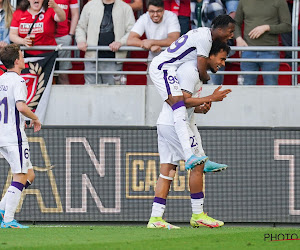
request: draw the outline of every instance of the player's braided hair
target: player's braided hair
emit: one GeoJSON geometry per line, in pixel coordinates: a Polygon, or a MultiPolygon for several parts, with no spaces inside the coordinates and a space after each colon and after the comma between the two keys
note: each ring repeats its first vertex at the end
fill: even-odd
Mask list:
{"type": "Polygon", "coordinates": [[[209,55],[216,55],[221,51],[226,51],[228,56],[228,53],[229,55],[231,49],[230,48],[227,44],[228,43],[223,42],[219,40],[214,40],[216,41],[213,41],[211,49],[209,55]]]}
{"type": "Polygon", "coordinates": [[[235,20],[228,15],[223,14],[225,15],[220,15],[213,19],[212,23],[211,25],[212,29],[220,28],[224,28],[228,26],[230,22],[231,23],[235,24],[236,22],[235,20]]]}

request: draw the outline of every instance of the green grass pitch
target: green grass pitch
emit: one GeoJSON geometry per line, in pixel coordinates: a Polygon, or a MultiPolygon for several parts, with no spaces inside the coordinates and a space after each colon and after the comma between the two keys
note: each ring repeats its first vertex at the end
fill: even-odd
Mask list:
{"type": "Polygon", "coordinates": [[[202,249],[285,249],[300,249],[300,240],[276,241],[264,241],[265,234],[296,234],[300,237],[300,229],[295,227],[288,228],[280,227],[275,228],[269,227],[241,227],[229,226],[215,229],[203,228],[195,229],[188,227],[183,227],[179,230],[157,229],[148,229],[142,226],[62,226],[32,226],[28,229],[0,229],[0,249],[55,249],[133,249],[202,249]]]}

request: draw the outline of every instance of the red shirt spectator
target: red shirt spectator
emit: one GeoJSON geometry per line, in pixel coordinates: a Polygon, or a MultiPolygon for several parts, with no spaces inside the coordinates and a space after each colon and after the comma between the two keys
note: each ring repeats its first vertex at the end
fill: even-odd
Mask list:
{"type": "MultiPolygon", "coordinates": [[[[66,16],[66,20],[57,24],[57,27],[55,36],[57,44],[62,44],[62,46],[68,46],[72,45],[73,39],[75,35],[75,31],[79,18],[79,9],[78,0],[56,0],[56,2],[61,9],[65,12],[66,16]]],[[[69,84],[69,78],[67,74],[58,74],[57,84],[69,84]]],[[[68,70],[72,68],[72,63],[69,61],[63,61],[59,63],[59,70],[68,70]]],[[[63,58],[71,58],[71,50],[59,50],[58,53],[58,57],[63,58]]]]}
{"type": "Polygon", "coordinates": [[[123,0],[123,1],[131,6],[134,12],[137,11],[142,10],[143,6],[143,0],[123,0]]]}
{"type": "MultiPolygon", "coordinates": [[[[18,44],[24,45],[28,47],[35,45],[57,45],[54,37],[55,32],[56,22],[60,22],[65,20],[66,18],[65,12],[58,6],[54,0],[45,1],[39,0],[28,0],[20,4],[20,9],[16,10],[13,16],[11,24],[9,36],[11,41],[18,44]],[[37,16],[39,16],[33,26],[31,33],[33,36],[35,34],[34,45],[28,34],[29,30],[37,16]]],[[[27,51],[28,54],[33,55],[38,55],[47,51],[27,51]]]]}
{"type": "MultiPolygon", "coordinates": [[[[72,8],[79,8],[78,1],[79,0],[55,0],[59,7],[65,11],[66,16],[66,20],[62,22],[57,23],[57,29],[55,37],[61,37],[69,34],[70,28],[69,14],[72,8]]],[[[74,35],[73,33],[72,35],[74,35]]]]}
{"type": "Polygon", "coordinates": [[[174,12],[178,17],[178,18],[180,25],[181,31],[180,35],[182,35],[189,31],[190,29],[190,17],[191,15],[190,0],[164,0],[164,6],[165,10],[168,10],[174,12]]]}
{"type": "MultiPolygon", "coordinates": [[[[52,8],[42,12],[33,27],[31,34],[35,34],[35,38],[34,45],[57,45],[54,37],[56,21],[55,23],[54,18],[55,13],[52,8]]],[[[12,20],[10,29],[17,29],[19,37],[24,38],[27,36],[29,30],[32,23],[36,16],[32,16],[28,11],[16,10],[13,15],[13,19],[12,20]]],[[[40,51],[27,51],[28,54],[36,55],[44,52],[40,51]]]]}
{"type": "Polygon", "coordinates": [[[179,16],[183,16],[190,17],[191,13],[190,4],[190,0],[180,0],[182,1],[176,0],[164,0],[164,6],[165,10],[168,10],[173,12],[179,16]]]}

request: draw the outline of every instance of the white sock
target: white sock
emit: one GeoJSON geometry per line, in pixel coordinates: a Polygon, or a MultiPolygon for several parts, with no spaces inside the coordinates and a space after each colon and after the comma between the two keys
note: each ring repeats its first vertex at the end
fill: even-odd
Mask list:
{"type": "Polygon", "coordinates": [[[5,223],[10,222],[14,219],[14,215],[20,200],[22,191],[24,187],[24,185],[20,183],[16,182],[12,182],[11,186],[9,187],[7,191],[7,195],[5,209],[4,221],[5,223]]]}
{"type": "Polygon", "coordinates": [[[151,217],[162,217],[166,206],[162,204],[154,202],[153,203],[151,217]]]}
{"type": "Polygon", "coordinates": [[[2,199],[1,198],[0,205],[0,210],[5,210],[5,208],[7,197],[7,191],[2,199]]]}
{"type": "Polygon", "coordinates": [[[200,198],[202,199],[191,199],[191,203],[192,209],[193,214],[201,214],[203,211],[204,198],[200,198]]]}
{"type": "Polygon", "coordinates": [[[175,130],[177,134],[184,152],[185,158],[185,160],[188,160],[193,154],[191,147],[190,141],[189,134],[186,122],[186,107],[184,106],[180,106],[182,107],[176,108],[173,112],[174,124],[175,130]]]}

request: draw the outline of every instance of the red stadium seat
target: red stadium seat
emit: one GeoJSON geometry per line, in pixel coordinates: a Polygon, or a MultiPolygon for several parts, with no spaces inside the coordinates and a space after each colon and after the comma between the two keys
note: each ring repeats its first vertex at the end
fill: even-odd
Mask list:
{"type": "MultiPolygon", "coordinates": [[[[290,75],[279,75],[278,78],[278,85],[291,85],[292,83],[292,76],[290,75]]],[[[279,71],[292,71],[292,70],[291,66],[287,63],[280,63],[279,71]]],[[[260,74],[257,79],[257,85],[264,85],[263,78],[262,74],[261,76],[260,74]]]]}
{"type": "MultiPolygon", "coordinates": [[[[123,65],[123,71],[146,71],[147,69],[147,63],[137,62],[125,62],[123,65]]],[[[145,75],[127,75],[127,85],[146,85],[147,83],[147,76],[145,75]]]]}
{"type": "Polygon", "coordinates": [[[256,85],[264,85],[263,76],[262,75],[258,75],[256,85]]]}
{"type": "MultiPolygon", "coordinates": [[[[128,53],[129,57],[130,58],[147,58],[148,56],[149,51],[131,51],[128,53]]],[[[141,37],[142,41],[144,39],[146,39],[146,37],[144,33],[141,37]]]]}
{"type": "MultiPolygon", "coordinates": [[[[68,76],[70,85],[84,85],[85,81],[84,79],[84,75],[82,74],[69,74],[68,76]]],[[[69,70],[84,70],[84,63],[82,62],[71,62],[72,64],[72,68],[69,70]]],[[[80,58],[84,58],[85,54],[85,52],[81,51],[80,52],[80,58]]],[[[71,57],[74,58],[74,51],[71,51],[71,57]]],[[[74,45],[74,39],[72,42],[72,45],[74,45]]]]}
{"type": "MultiPolygon", "coordinates": [[[[68,75],[69,79],[69,83],[72,85],[84,85],[85,81],[84,79],[84,75],[82,74],[70,74],[68,75]]],[[[72,62],[72,69],[70,70],[84,70],[84,63],[82,62],[72,62]]]]}
{"type": "MultiPolygon", "coordinates": [[[[300,75],[298,75],[298,84],[300,84],[300,75]]],[[[297,72],[298,71],[299,73],[300,69],[300,66],[299,64],[297,72]]],[[[299,58],[299,57],[298,56],[298,58],[299,58]]]]}
{"type": "Polygon", "coordinates": [[[284,51],[280,51],[280,58],[285,58],[286,52],[284,51]]]}
{"type": "MultiPolygon", "coordinates": [[[[292,83],[292,76],[290,75],[279,75],[278,80],[278,85],[291,85],[292,83]]],[[[237,75],[225,75],[223,85],[237,85],[237,75]]],[[[225,71],[240,71],[240,63],[226,63],[225,71]]],[[[280,63],[280,66],[279,71],[292,71],[292,70],[291,66],[287,63],[280,63]]],[[[257,81],[256,85],[264,85],[263,78],[263,76],[262,75],[258,75],[257,81]]],[[[298,76],[298,82],[300,82],[300,76],[298,76]]],[[[298,71],[300,70],[300,66],[299,65],[298,71]]]]}
{"type": "MultiPolygon", "coordinates": [[[[292,75],[279,75],[278,80],[278,85],[291,85],[292,83],[292,75]]],[[[287,63],[280,63],[280,67],[279,70],[282,71],[292,71],[292,70],[291,66],[287,63]]]]}
{"type": "MultiPolygon", "coordinates": [[[[239,76],[235,75],[224,75],[224,78],[223,85],[237,85],[237,77],[239,76]]],[[[225,70],[226,71],[240,71],[240,63],[234,62],[232,63],[226,63],[225,70]]]]}
{"type": "MultiPolygon", "coordinates": [[[[123,65],[123,71],[146,71],[147,69],[147,63],[141,62],[124,62],[123,65]]],[[[127,85],[146,85],[147,83],[147,79],[146,75],[127,75],[127,85]]],[[[148,58],[148,55],[149,51],[130,51],[128,55],[129,55],[129,58],[148,58]]],[[[144,33],[141,37],[141,39],[146,39],[146,37],[144,33]]]]}
{"type": "Polygon", "coordinates": [[[130,51],[129,54],[129,58],[146,58],[148,57],[148,53],[150,52],[146,51],[130,51]]]}

